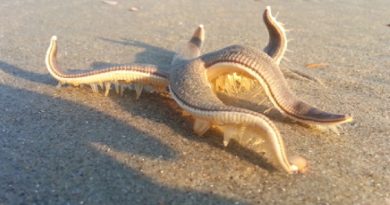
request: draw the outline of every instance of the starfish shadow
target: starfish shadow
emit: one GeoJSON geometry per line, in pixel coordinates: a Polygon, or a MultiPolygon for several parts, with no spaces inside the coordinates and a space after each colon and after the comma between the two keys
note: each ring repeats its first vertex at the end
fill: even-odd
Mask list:
{"type": "Polygon", "coordinates": [[[100,37],[97,39],[115,44],[118,44],[126,46],[142,48],[145,50],[136,54],[135,55],[135,59],[134,63],[149,64],[157,65],[169,68],[171,61],[175,53],[175,52],[162,48],[148,44],[147,43],[135,40],[127,39],[115,40],[102,37],[100,37]]]}
{"type": "Polygon", "coordinates": [[[126,204],[130,202],[141,204],[170,203],[174,202],[179,204],[196,203],[234,204],[236,200],[215,194],[188,189],[174,188],[162,184],[145,175],[138,166],[142,166],[144,163],[133,164],[127,165],[120,161],[116,160],[116,156],[109,155],[110,149],[100,150],[94,148],[93,144],[100,144],[116,150],[120,153],[126,153],[126,159],[131,161],[134,157],[166,161],[175,161],[177,155],[175,151],[164,143],[160,142],[156,137],[150,136],[129,124],[89,107],[65,100],[4,85],[0,85],[0,100],[5,109],[1,109],[0,128],[1,135],[0,142],[0,194],[1,201],[7,204],[25,203],[72,204],[86,203],[91,204],[126,204]]]}
{"type": "Polygon", "coordinates": [[[16,76],[16,77],[31,81],[40,83],[45,84],[52,84],[53,81],[52,78],[49,73],[45,74],[40,74],[25,70],[19,67],[8,63],[4,61],[0,60],[0,70],[10,75],[16,76]]]}

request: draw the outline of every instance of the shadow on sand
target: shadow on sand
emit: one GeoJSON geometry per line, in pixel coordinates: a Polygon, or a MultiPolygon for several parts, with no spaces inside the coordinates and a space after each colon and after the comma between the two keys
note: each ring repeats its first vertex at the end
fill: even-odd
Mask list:
{"type": "Polygon", "coordinates": [[[1,164],[0,169],[0,200],[6,204],[17,204],[29,202],[33,203],[62,204],[68,203],[73,204],[85,203],[90,204],[148,204],[155,203],[172,204],[170,203],[185,204],[192,202],[199,204],[234,204],[235,200],[209,193],[205,193],[188,189],[184,190],[165,186],[155,182],[134,167],[125,166],[91,145],[96,144],[101,144],[129,155],[167,161],[175,161],[176,155],[174,150],[154,137],[146,134],[131,126],[94,109],[68,101],[47,96],[20,89],[16,89],[5,85],[0,85],[0,99],[6,108],[1,109],[1,119],[0,160],[1,164]]]}

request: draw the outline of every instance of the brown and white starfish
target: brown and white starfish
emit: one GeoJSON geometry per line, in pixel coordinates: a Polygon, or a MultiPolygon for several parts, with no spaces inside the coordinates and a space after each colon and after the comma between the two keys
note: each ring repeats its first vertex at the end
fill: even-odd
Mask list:
{"type": "Polygon", "coordinates": [[[201,55],[201,49],[205,36],[203,25],[198,27],[184,49],[177,53],[174,57],[169,72],[161,69],[156,65],[136,64],[109,67],[104,69],[75,74],[68,74],[62,71],[57,65],[56,59],[57,45],[57,36],[52,37],[46,56],[46,65],[51,75],[59,81],[59,85],[69,84],[75,86],[89,84],[94,92],[98,92],[99,86],[105,89],[105,95],[109,94],[112,83],[119,94],[132,83],[138,99],[144,86],[148,84],[160,92],[168,92],[181,108],[194,118],[193,131],[200,136],[212,127],[220,129],[224,134],[224,146],[228,145],[230,140],[235,140],[243,145],[260,152],[265,152],[277,166],[282,168],[289,173],[304,172],[307,166],[306,160],[300,157],[287,157],[284,142],[277,128],[271,120],[258,111],[228,105],[216,95],[215,86],[228,86],[238,80],[242,85],[247,81],[258,82],[276,109],[286,116],[300,122],[312,125],[331,127],[352,121],[352,117],[348,115],[332,114],[313,107],[298,99],[290,89],[279,67],[281,61],[287,48],[287,42],[284,27],[272,16],[270,6],[264,10],[263,18],[269,33],[269,42],[263,51],[238,45],[230,46],[217,51],[201,55]],[[243,77],[232,79],[231,75],[243,77]],[[215,80],[221,77],[225,80],[215,80]]]}

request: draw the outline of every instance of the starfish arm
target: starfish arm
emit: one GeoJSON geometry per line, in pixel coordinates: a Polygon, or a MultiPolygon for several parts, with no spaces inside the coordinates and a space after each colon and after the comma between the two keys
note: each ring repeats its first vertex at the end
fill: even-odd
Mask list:
{"type": "Polygon", "coordinates": [[[140,90],[140,85],[149,85],[161,92],[163,90],[168,86],[168,74],[164,72],[154,65],[140,64],[121,65],[108,67],[103,69],[74,74],[68,74],[62,71],[59,67],[56,60],[57,50],[57,36],[52,36],[46,55],[45,61],[47,69],[52,76],[59,81],[59,85],[69,84],[77,86],[80,85],[89,84],[95,93],[98,91],[98,84],[102,87],[106,87],[106,91],[105,93],[107,96],[111,87],[111,83],[115,85],[116,91],[122,93],[124,88],[129,84],[134,83],[138,98],[142,88],[140,90]]]}
{"type": "Polygon", "coordinates": [[[269,56],[262,52],[257,50],[240,46],[231,46],[212,53],[206,54],[200,58],[205,62],[208,75],[209,82],[213,83],[215,78],[233,73],[238,73],[258,82],[262,87],[273,105],[283,114],[295,120],[308,124],[323,126],[335,126],[343,123],[352,121],[352,117],[348,115],[335,114],[323,111],[312,106],[304,102],[295,96],[295,95],[290,89],[285,79],[278,66],[269,56]]]}
{"type": "Polygon", "coordinates": [[[195,118],[194,131],[199,134],[203,134],[211,125],[221,127],[224,132],[224,144],[227,145],[230,139],[236,140],[240,143],[253,142],[248,145],[265,144],[263,143],[258,143],[259,140],[264,139],[267,152],[278,166],[279,166],[289,173],[303,172],[306,166],[306,162],[300,158],[305,163],[292,164],[287,157],[283,140],[277,128],[268,118],[261,114],[247,110],[226,105],[218,99],[212,90],[208,82],[207,75],[203,62],[200,60],[194,60],[182,67],[177,67],[170,75],[170,93],[172,97],[179,105],[183,109],[195,118]],[[248,126],[255,130],[252,134],[255,133],[255,139],[251,138],[244,138],[248,135],[240,134],[241,127],[246,127],[248,126]],[[259,131],[263,132],[264,136],[259,136],[259,131]]]}
{"type": "Polygon", "coordinates": [[[201,23],[194,32],[191,38],[184,46],[179,48],[176,53],[172,60],[171,64],[173,65],[183,61],[189,60],[200,56],[201,54],[201,48],[202,48],[205,37],[205,32],[204,27],[201,23]]]}
{"type": "Polygon", "coordinates": [[[276,18],[272,15],[270,6],[267,6],[263,14],[263,20],[267,28],[269,35],[269,41],[266,47],[262,50],[266,53],[277,63],[275,64],[280,64],[281,61],[287,49],[287,43],[286,32],[282,24],[276,20],[276,18]]]}

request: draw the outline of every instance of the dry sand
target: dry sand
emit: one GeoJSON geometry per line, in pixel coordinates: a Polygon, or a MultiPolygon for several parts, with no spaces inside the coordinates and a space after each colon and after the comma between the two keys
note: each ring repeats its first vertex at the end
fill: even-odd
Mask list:
{"type": "Polygon", "coordinates": [[[0,11],[0,204],[390,204],[390,114],[390,26],[390,1],[386,0],[298,0],[294,1],[210,0],[153,0],[118,1],[118,5],[105,4],[98,0],[73,0],[63,1],[41,0],[1,1],[0,11]],[[64,68],[79,69],[114,63],[138,62],[167,65],[178,42],[186,40],[197,24],[203,23],[207,31],[206,52],[236,43],[263,48],[267,41],[267,33],[259,15],[266,5],[271,5],[275,14],[279,10],[279,18],[291,31],[288,35],[292,53],[286,53],[291,62],[284,61],[282,65],[320,78],[327,87],[306,80],[288,79],[292,87],[302,99],[326,110],[354,115],[355,121],[345,126],[341,135],[316,131],[285,120],[274,118],[286,142],[289,153],[303,155],[310,163],[310,170],[304,175],[288,175],[264,165],[261,158],[237,147],[223,148],[219,137],[201,138],[194,135],[184,119],[167,105],[171,102],[153,94],[143,94],[137,102],[132,91],[123,96],[94,94],[90,89],[71,88],[55,89],[56,82],[45,69],[44,56],[51,34],[59,35],[59,60],[64,68]],[[309,69],[303,66],[310,63],[327,63],[328,67],[309,69]],[[135,6],[139,11],[128,11],[135,6]]]}

